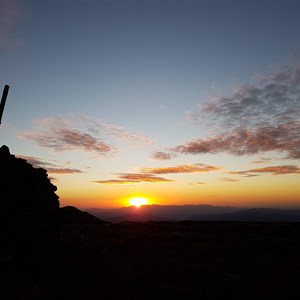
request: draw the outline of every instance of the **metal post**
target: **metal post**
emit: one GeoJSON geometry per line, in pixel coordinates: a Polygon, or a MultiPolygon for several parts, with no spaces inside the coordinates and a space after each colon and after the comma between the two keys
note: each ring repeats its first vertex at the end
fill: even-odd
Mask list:
{"type": "Polygon", "coordinates": [[[0,124],[1,126],[1,122],[4,109],[8,93],[9,89],[9,86],[7,85],[5,85],[2,96],[0,106],[0,124]]]}

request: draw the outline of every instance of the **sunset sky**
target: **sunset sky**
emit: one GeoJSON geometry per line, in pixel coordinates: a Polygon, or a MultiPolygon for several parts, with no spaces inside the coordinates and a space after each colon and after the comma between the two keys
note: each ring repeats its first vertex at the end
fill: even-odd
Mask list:
{"type": "Polygon", "coordinates": [[[61,206],[72,205],[82,208],[128,206],[130,197],[147,197],[151,204],[196,204],[229,205],[244,207],[300,207],[300,1],[278,0],[212,0],[208,1],[170,0],[93,0],[0,0],[0,82],[1,93],[5,84],[11,85],[0,129],[0,145],[7,144],[12,154],[26,159],[35,166],[47,169],[49,176],[58,188],[61,206]]]}

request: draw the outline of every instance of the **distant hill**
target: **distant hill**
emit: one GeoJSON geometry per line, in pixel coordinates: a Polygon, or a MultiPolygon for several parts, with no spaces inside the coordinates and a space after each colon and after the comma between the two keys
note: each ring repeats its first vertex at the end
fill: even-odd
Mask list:
{"type": "Polygon", "coordinates": [[[231,213],[239,210],[239,208],[227,206],[196,205],[145,205],[138,208],[134,206],[118,208],[116,209],[88,209],[89,212],[94,215],[101,219],[106,220],[111,222],[132,221],[136,221],[145,222],[150,220],[155,221],[172,221],[191,220],[191,216],[197,215],[208,214],[231,213]]]}
{"type": "Polygon", "coordinates": [[[230,213],[211,214],[207,214],[195,215],[190,218],[193,220],[197,220],[201,221],[205,220],[212,221],[239,221],[262,222],[300,222],[300,209],[290,210],[280,209],[258,208],[254,208],[252,209],[245,209],[230,213]]]}
{"type": "Polygon", "coordinates": [[[184,220],[201,221],[238,221],[261,222],[300,222],[300,209],[282,209],[260,208],[243,209],[235,207],[225,206],[197,205],[146,205],[138,208],[133,206],[114,209],[89,209],[88,211],[92,214],[101,219],[116,223],[124,221],[134,221],[138,222],[157,221],[180,221],[184,220]]]}
{"type": "Polygon", "coordinates": [[[60,208],[60,214],[61,224],[72,224],[91,225],[95,225],[107,223],[108,222],[103,221],[91,214],[87,212],[84,212],[72,206],[67,206],[60,208]]]}

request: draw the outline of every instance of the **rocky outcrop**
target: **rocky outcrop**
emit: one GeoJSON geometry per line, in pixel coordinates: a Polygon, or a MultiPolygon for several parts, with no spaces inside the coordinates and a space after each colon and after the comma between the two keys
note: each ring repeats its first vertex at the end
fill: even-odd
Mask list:
{"type": "Polygon", "coordinates": [[[1,243],[0,250],[1,259],[5,259],[5,257],[34,256],[49,251],[58,245],[60,238],[59,207],[59,197],[55,194],[56,188],[49,180],[46,170],[39,168],[35,168],[24,159],[18,158],[11,154],[7,146],[2,146],[0,149],[0,234],[1,243]]]}

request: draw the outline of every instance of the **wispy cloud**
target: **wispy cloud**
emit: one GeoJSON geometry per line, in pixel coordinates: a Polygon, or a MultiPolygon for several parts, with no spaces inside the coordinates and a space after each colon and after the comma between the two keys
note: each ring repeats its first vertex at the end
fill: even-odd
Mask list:
{"type": "Polygon", "coordinates": [[[65,122],[69,125],[74,127],[79,125],[84,128],[89,132],[96,135],[105,135],[115,139],[119,142],[122,141],[128,143],[132,146],[148,146],[154,143],[152,139],[146,135],[141,133],[132,132],[117,124],[113,123],[107,122],[101,119],[97,119],[84,116],[64,116],[65,122]]]}
{"type": "MultiPolygon", "coordinates": [[[[156,176],[159,174],[171,174],[188,173],[203,172],[207,172],[214,171],[222,169],[221,167],[207,165],[198,163],[200,164],[188,165],[181,165],[170,167],[155,168],[143,167],[140,168],[140,173],[119,173],[117,179],[104,180],[98,181],[93,181],[102,184],[134,184],[144,182],[158,183],[163,182],[171,182],[175,180],[172,180],[156,176]]],[[[202,184],[200,181],[198,184],[202,184]]]]}
{"type": "Polygon", "coordinates": [[[154,144],[153,143],[152,139],[145,135],[136,133],[133,133],[124,129],[122,126],[115,124],[104,122],[99,122],[98,120],[98,124],[101,129],[108,135],[116,138],[123,141],[128,142],[133,145],[143,145],[148,146],[152,144],[154,144]]]}
{"type": "Polygon", "coordinates": [[[117,177],[120,179],[102,180],[98,181],[94,181],[92,182],[103,184],[136,184],[146,182],[156,183],[167,182],[171,182],[174,180],[171,180],[156,176],[152,174],[131,173],[122,173],[117,177]]]}
{"type": "Polygon", "coordinates": [[[31,156],[17,155],[18,158],[21,158],[27,161],[31,164],[36,168],[42,168],[46,169],[49,174],[67,174],[84,173],[81,170],[73,168],[66,168],[60,167],[55,164],[47,162],[44,161],[36,157],[31,156]]]}
{"type": "Polygon", "coordinates": [[[84,117],[66,115],[64,116],[45,118],[35,122],[37,128],[33,131],[20,133],[21,137],[34,141],[39,147],[50,148],[59,151],[65,151],[76,150],[88,152],[93,152],[101,155],[105,155],[114,153],[117,151],[117,147],[109,144],[105,139],[112,139],[113,142],[118,143],[122,141],[131,145],[146,146],[151,144],[152,140],[148,137],[144,135],[131,132],[116,124],[105,122],[101,120],[84,117]]]}
{"type": "Polygon", "coordinates": [[[23,46],[25,43],[23,39],[15,34],[15,28],[18,22],[23,16],[23,14],[20,1],[16,0],[1,0],[0,5],[0,48],[4,48],[10,50],[17,49],[23,46]]]}
{"type": "Polygon", "coordinates": [[[42,160],[39,158],[33,156],[17,155],[15,156],[18,158],[20,158],[25,160],[30,164],[32,164],[35,168],[39,168],[54,167],[55,165],[56,164],[46,162],[42,160]]]}
{"type": "Polygon", "coordinates": [[[254,164],[263,164],[268,162],[272,160],[271,159],[266,157],[261,157],[257,160],[251,162],[254,164]]]}
{"type": "Polygon", "coordinates": [[[156,151],[151,153],[151,158],[155,160],[168,160],[174,157],[176,155],[173,153],[171,153],[159,151],[156,151]]]}
{"type": "Polygon", "coordinates": [[[228,173],[233,174],[250,176],[255,176],[266,173],[271,173],[272,175],[276,175],[295,174],[300,174],[300,169],[298,166],[292,165],[285,165],[281,166],[273,166],[261,168],[257,168],[243,171],[233,171],[228,173]]]}
{"type": "Polygon", "coordinates": [[[239,180],[231,178],[226,177],[224,178],[220,178],[221,181],[226,182],[238,182],[239,180]]]}
{"type": "Polygon", "coordinates": [[[207,172],[214,171],[222,169],[221,167],[208,165],[199,163],[198,164],[188,165],[182,165],[167,167],[151,168],[147,167],[143,167],[139,170],[144,173],[153,174],[161,174],[188,173],[203,172],[207,172]]]}
{"type": "Polygon", "coordinates": [[[78,169],[72,168],[60,168],[56,167],[58,168],[47,168],[48,173],[53,174],[69,174],[84,173],[84,172],[78,169]]]}
{"type": "Polygon", "coordinates": [[[80,150],[90,152],[95,152],[99,154],[104,154],[112,152],[115,150],[114,148],[103,141],[89,134],[75,129],[63,128],[52,128],[52,130],[40,132],[26,132],[22,133],[22,137],[27,139],[32,140],[37,143],[39,147],[49,148],[53,149],[57,151],[61,151],[80,150]]]}

